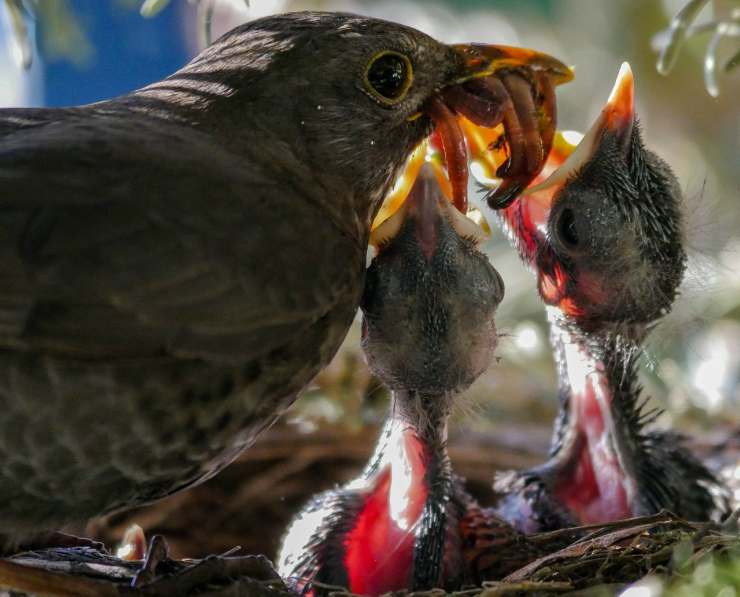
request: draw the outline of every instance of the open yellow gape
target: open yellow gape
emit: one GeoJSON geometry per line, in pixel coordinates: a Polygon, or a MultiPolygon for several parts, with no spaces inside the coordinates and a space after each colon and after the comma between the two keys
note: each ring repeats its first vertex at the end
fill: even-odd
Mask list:
{"type": "MultiPolygon", "coordinates": [[[[422,167],[426,162],[431,165],[443,194],[452,202],[452,189],[446,170],[443,154],[433,136],[421,142],[410,156],[405,167],[384,201],[372,225],[373,230],[397,211],[405,201],[422,167]]],[[[470,167],[471,174],[482,185],[489,188],[496,188],[502,179],[496,176],[497,169],[509,159],[507,147],[504,141],[504,125],[489,128],[476,125],[463,116],[458,116],[464,134],[471,162],[470,167]]],[[[551,150],[544,167],[538,176],[531,182],[530,189],[545,180],[571,155],[584,135],[575,131],[556,131],[551,150]]],[[[481,212],[473,206],[466,215],[480,225],[486,233],[490,235],[490,229],[481,212]]]]}

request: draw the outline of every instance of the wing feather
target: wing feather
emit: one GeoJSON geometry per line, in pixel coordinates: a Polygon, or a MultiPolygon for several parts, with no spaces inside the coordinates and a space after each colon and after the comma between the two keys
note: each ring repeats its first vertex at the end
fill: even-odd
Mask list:
{"type": "Polygon", "coordinates": [[[325,315],[361,271],[359,250],[347,253],[340,234],[310,201],[258,162],[246,162],[218,146],[211,137],[184,127],[144,118],[104,115],[75,117],[6,134],[0,144],[0,347],[46,351],[86,358],[172,354],[241,361],[277,347],[325,315]]]}

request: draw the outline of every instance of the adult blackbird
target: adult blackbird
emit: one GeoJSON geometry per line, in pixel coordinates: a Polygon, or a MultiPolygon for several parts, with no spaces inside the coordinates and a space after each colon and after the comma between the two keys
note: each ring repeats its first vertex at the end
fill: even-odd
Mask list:
{"type": "MultiPolygon", "coordinates": [[[[546,70],[555,84],[572,76],[560,62],[534,52],[494,46],[446,46],[407,26],[345,14],[296,13],[257,20],[230,31],[174,75],[124,96],[87,106],[59,109],[8,109],[0,111],[0,434],[0,533],[11,539],[164,497],[215,474],[269,426],[336,351],[352,320],[361,295],[370,222],[407,155],[438,123],[454,163],[464,163],[464,144],[455,144],[454,113],[459,107],[482,120],[516,122],[516,104],[546,70]],[[487,96],[475,83],[501,68],[509,95],[487,96]]],[[[544,161],[542,139],[529,136],[513,148],[536,158],[510,174],[512,178],[534,176],[544,161]]]]}
{"type": "Polygon", "coordinates": [[[498,512],[525,532],[551,530],[575,524],[601,523],[667,510],[691,520],[707,520],[724,512],[726,491],[711,472],[686,449],[678,433],[648,429],[657,412],[646,410],[637,376],[642,342],[655,322],[670,310],[685,270],[680,187],[668,165],[645,146],[634,112],[633,75],[625,62],[610,98],[597,121],[561,167],[502,212],[502,219],[524,259],[537,275],[539,292],[546,303],[560,382],[560,408],[549,458],[542,466],[500,477],[496,486],[503,496],[498,512]]]}
{"type": "MultiPolygon", "coordinates": [[[[505,290],[500,276],[477,247],[483,235],[479,227],[461,214],[445,198],[427,168],[417,180],[405,205],[374,232],[380,250],[369,268],[363,300],[363,347],[370,367],[392,392],[390,411],[373,455],[360,476],[342,487],[317,495],[295,519],[284,540],[278,566],[286,582],[298,591],[315,594],[327,585],[345,587],[356,594],[377,595],[399,590],[457,589],[473,577],[466,560],[468,542],[480,546],[476,535],[484,524],[490,536],[493,527],[454,475],[446,448],[448,418],[455,399],[490,365],[497,342],[494,315],[505,290]]],[[[491,550],[500,568],[508,572],[530,560],[531,553],[522,535],[501,521],[494,538],[500,550],[491,550]]]]}

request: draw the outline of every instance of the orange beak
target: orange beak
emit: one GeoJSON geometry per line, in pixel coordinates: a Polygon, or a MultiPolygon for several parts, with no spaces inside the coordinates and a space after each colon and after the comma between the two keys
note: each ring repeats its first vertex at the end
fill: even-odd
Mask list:
{"type": "MultiPolygon", "coordinates": [[[[457,76],[452,80],[451,85],[438,96],[431,99],[426,108],[426,112],[434,121],[444,155],[455,206],[465,214],[467,210],[468,156],[464,134],[457,111],[459,106],[451,102],[450,92],[460,91],[459,85],[471,80],[492,76],[504,69],[518,68],[529,71],[533,77],[545,74],[553,86],[571,81],[574,73],[565,64],[549,55],[529,49],[495,45],[469,44],[457,44],[450,46],[457,53],[460,65],[457,76]]],[[[500,97],[493,101],[483,101],[474,108],[476,125],[491,126],[503,118],[501,101],[500,97]]],[[[463,102],[477,103],[484,98],[469,95],[463,102]]]]}
{"type": "Polygon", "coordinates": [[[371,231],[370,244],[380,251],[382,247],[398,234],[405,222],[410,221],[414,222],[414,239],[428,260],[436,250],[437,235],[436,231],[438,223],[443,219],[456,230],[459,235],[474,240],[478,243],[483,241],[487,236],[484,229],[459,211],[444,193],[445,187],[439,184],[439,168],[430,161],[419,168],[405,200],[393,214],[371,231]]]}
{"type": "Polygon", "coordinates": [[[541,173],[516,201],[500,212],[504,223],[516,240],[520,251],[526,260],[533,260],[536,255],[538,240],[544,238],[551,208],[558,193],[584,165],[590,161],[607,134],[616,137],[621,147],[627,149],[634,124],[634,79],[628,63],[623,63],[612,91],[600,114],[587,133],[583,135],[570,131],[557,133],[547,161],[541,173]]]}
{"type": "MultiPolygon", "coordinates": [[[[386,199],[373,224],[374,228],[396,211],[405,199],[424,161],[430,161],[443,192],[463,214],[467,212],[468,158],[468,149],[474,149],[476,153],[485,153],[486,148],[471,145],[468,131],[477,126],[450,108],[442,97],[446,91],[470,80],[491,76],[503,69],[519,68],[528,70],[541,76],[545,73],[555,85],[570,81],[573,77],[573,71],[558,60],[546,54],[528,49],[505,46],[474,44],[457,44],[450,46],[458,56],[458,66],[447,87],[429,101],[424,111],[431,117],[436,126],[434,135],[439,153],[429,159],[426,142],[419,146],[411,156],[403,173],[386,199]],[[444,168],[440,158],[443,154],[444,168]]],[[[507,159],[502,150],[494,159],[502,163],[507,159]]],[[[494,101],[490,103],[493,115],[499,105],[494,101]]],[[[504,127],[500,126],[490,130],[502,131],[504,127]]],[[[482,98],[482,102],[491,100],[482,98]]]]}
{"type": "Polygon", "coordinates": [[[548,74],[554,85],[566,83],[573,79],[573,71],[560,61],[549,55],[529,49],[499,45],[469,44],[454,44],[450,46],[458,53],[462,65],[458,76],[452,84],[458,84],[474,78],[484,77],[495,74],[502,69],[511,68],[525,68],[534,72],[541,71],[548,74]]]}

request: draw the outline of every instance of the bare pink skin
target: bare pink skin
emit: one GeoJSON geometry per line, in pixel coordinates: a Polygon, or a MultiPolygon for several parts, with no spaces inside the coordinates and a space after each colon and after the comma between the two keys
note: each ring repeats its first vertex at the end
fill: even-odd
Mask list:
{"type": "Polygon", "coordinates": [[[569,381],[572,391],[570,397],[570,416],[575,423],[567,441],[574,441],[577,447],[570,463],[568,472],[560,477],[553,491],[582,524],[598,523],[627,518],[634,514],[631,507],[636,491],[635,482],[627,476],[614,442],[617,434],[613,431],[614,421],[611,415],[610,407],[613,398],[603,364],[592,356],[586,347],[562,330],[564,344],[564,355],[569,381]]]}
{"type": "Polygon", "coordinates": [[[422,513],[427,497],[426,485],[424,481],[426,470],[424,447],[413,428],[397,423],[392,429],[383,463],[372,478],[367,481],[371,486],[363,507],[346,539],[345,565],[348,575],[350,591],[364,595],[378,595],[391,591],[407,589],[411,581],[415,535],[414,531],[422,513]]]}

